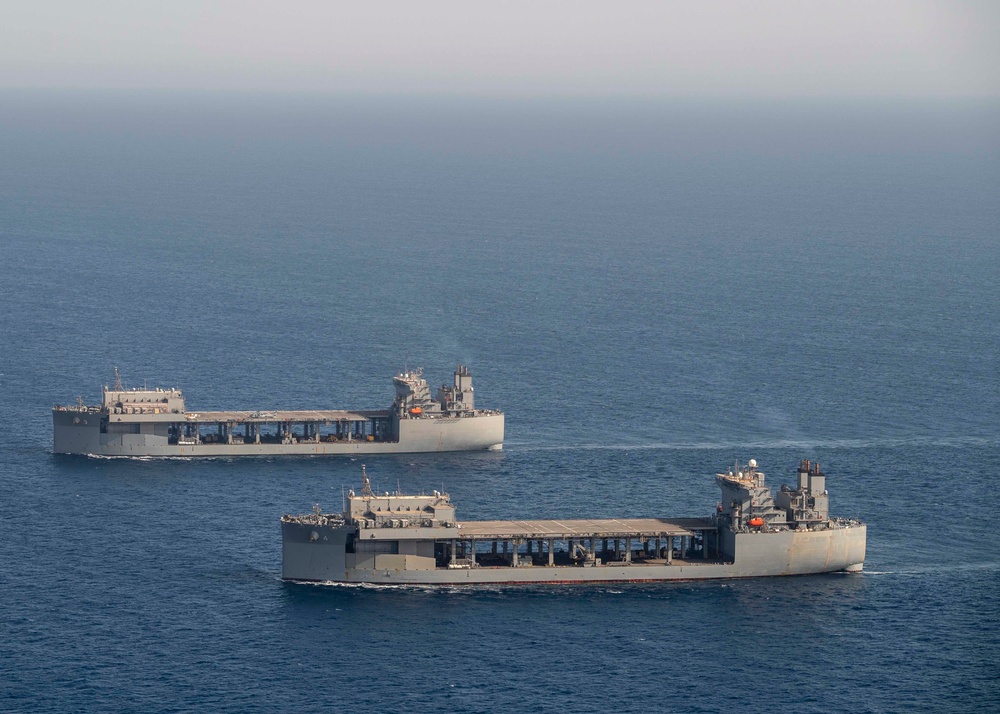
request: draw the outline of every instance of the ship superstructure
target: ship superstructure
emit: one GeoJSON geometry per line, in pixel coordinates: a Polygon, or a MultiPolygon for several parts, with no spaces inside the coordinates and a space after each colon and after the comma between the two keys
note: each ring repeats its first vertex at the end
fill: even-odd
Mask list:
{"type": "Polygon", "coordinates": [[[393,409],[400,417],[413,416],[441,416],[458,417],[475,413],[474,394],[471,375],[467,367],[459,365],[454,374],[453,384],[439,387],[436,398],[432,399],[429,386],[422,376],[422,369],[404,372],[394,377],[393,382],[396,389],[396,397],[393,404],[393,409]]]}
{"type": "Polygon", "coordinates": [[[517,584],[691,580],[861,571],[865,557],[867,527],[858,521],[829,517],[824,474],[808,460],[801,463],[795,486],[783,486],[776,500],[754,461],[715,477],[724,497],[712,515],[702,518],[660,518],[459,522],[448,494],[441,492],[418,496],[373,492],[365,469],[360,493],[349,492],[342,514],[323,514],[317,506],[311,514],[282,517],[283,576],[285,580],[328,583],[439,584],[517,584]]]}
{"type": "Polygon", "coordinates": [[[53,449],[55,453],[134,457],[274,455],[291,454],[308,455],[455,451],[503,448],[504,416],[499,410],[475,409],[471,373],[461,364],[454,372],[452,385],[441,385],[435,400],[420,370],[404,371],[393,378],[397,396],[389,410],[308,410],[188,411],[181,389],[132,389],[123,387],[116,371],[115,385],[103,387],[101,404],[53,407],[53,449]]]}

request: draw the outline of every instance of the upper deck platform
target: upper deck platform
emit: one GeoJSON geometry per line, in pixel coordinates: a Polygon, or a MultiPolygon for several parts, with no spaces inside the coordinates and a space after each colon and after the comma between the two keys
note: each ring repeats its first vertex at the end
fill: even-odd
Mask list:
{"type": "Polygon", "coordinates": [[[475,521],[459,522],[455,538],[465,540],[532,539],[547,539],[562,540],[588,538],[647,538],[681,536],[693,536],[697,531],[713,530],[717,527],[708,519],[694,518],[670,519],[640,518],[634,519],[507,521],[475,521]]]}
{"type": "MultiPolygon", "coordinates": [[[[303,423],[323,423],[343,421],[365,421],[373,417],[388,417],[390,412],[386,410],[261,410],[257,411],[210,411],[188,412],[183,415],[176,415],[178,422],[207,424],[208,423],[303,423]]],[[[140,422],[143,415],[120,415],[124,416],[135,416],[140,422]]]]}

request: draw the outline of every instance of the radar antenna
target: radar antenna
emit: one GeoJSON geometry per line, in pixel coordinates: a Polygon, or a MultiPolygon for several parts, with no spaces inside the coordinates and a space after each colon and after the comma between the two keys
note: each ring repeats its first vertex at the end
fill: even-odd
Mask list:
{"type": "Polygon", "coordinates": [[[364,498],[370,498],[374,497],[370,482],[366,472],[364,463],[362,466],[362,487],[361,496],[364,498]]]}

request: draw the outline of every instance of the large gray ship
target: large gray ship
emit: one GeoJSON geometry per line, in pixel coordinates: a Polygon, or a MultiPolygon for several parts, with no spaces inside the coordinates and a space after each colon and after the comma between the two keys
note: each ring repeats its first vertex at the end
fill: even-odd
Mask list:
{"type": "Polygon", "coordinates": [[[830,517],[826,478],[817,464],[802,460],[794,483],[773,494],[754,461],[715,476],[723,496],[713,515],[703,518],[460,522],[448,494],[435,491],[430,495],[374,494],[364,470],[361,493],[349,492],[341,514],[323,514],[317,506],[311,514],[282,516],[282,578],[295,582],[425,585],[472,585],[629,582],[717,579],[862,571],[866,549],[866,526],[859,521],[830,517]]]}
{"type": "Polygon", "coordinates": [[[104,386],[101,405],[54,406],[52,413],[54,453],[114,457],[164,457],[370,454],[501,449],[504,438],[504,415],[501,411],[476,408],[470,371],[460,364],[453,374],[453,384],[441,386],[433,398],[420,369],[403,372],[393,378],[396,396],[389,410],[350,410],[190,412],[179,389],[125,389],[116,370],[114,386],[104,386]]]}

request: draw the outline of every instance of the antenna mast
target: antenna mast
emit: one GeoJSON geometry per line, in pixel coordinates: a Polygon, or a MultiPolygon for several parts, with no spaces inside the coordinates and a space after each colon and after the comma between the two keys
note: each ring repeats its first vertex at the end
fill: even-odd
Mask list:
{"type": "Polygon", "coordinates": [[[361,496],[364,498],[372,498],[374,495],[371,486],[369,478],[366,472],[365,466],[363,463],[362,468],[362,477],[363,475],[361,496]]]}

